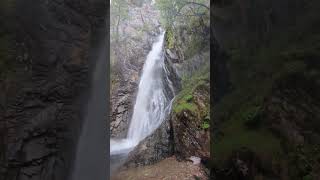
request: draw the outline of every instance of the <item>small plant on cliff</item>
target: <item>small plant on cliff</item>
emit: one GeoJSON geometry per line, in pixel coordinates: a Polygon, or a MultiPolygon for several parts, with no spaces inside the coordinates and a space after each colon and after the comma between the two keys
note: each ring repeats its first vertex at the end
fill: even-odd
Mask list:
{"type": "Polygon", "coordinates": [[[204,122],[202,125],[202,128],[205,129],[209,129],[210,126],[208,122],[204,122]]]}
{"type": "Polygon", "coordinates": [[[174,41],[174,36],[173,32],[171,28],[167,28],[166,35],[166,42],[167,46],[169,49],[173,49],[174,48],[174,44],[175,40],[174,41]]]}
{"type": "Polygon", "coordinates": [[[188,110],[192,112],[196,111],[197,108],[195,104],[191,102],[191,103],[186,102],[185,100],[181,100],[175,103],[174,108],[173,107],[174,112],[179,113],[185,110],[188,110]]]}
{"type": "Polygon", "coordinates": [[[187,101],[185,102],[191,102],[193,98],[193,95],[188,95],[183,98],[187,101]]]}
{"type": "Polygon", "coordinates": [[[202,125],[202,129],[206,129],[205,130],[210,128],[210,123],[209,125],[210,119],[210,115],[208,114],[204,119],[204,121],[202,125]]]}

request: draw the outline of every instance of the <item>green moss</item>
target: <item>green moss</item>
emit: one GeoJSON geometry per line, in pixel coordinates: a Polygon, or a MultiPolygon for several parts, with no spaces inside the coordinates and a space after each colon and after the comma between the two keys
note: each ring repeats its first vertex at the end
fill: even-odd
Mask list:
{"type": "Polygon", "coordinates": [[[246,123],[248,117],[252,117],[250,112],[252,112],[250,109],[252,107],[248,107],[249,109],[243,109],[239,112],[233,115],[230,120],[224,123],[221,129],[223,136],[217,139],[213,144],[212,148],[216,158],[216,161],[223,160],[231,156],[232,151],[244,147],[246,147],[259,154],[263,154],[267,152],[271,154],[273,157],[277,157],[282,151],[281,147],[280,140],[265,128],[263,128],[252,130],[248,130],[246,123]]]}
{"type": "Polygon", "coordinates": [[[209,129],[210,126],[209,122],[203,122],[202,127],[202,129],[209,129]]]}
{"type": "Polygon", "coordinates": [[[184,97],[184,100],[187,102],[191,102],[193,98],[193,95],[188,95],[184,97]]]}
{"type": "Polygon", "coordinates": [[[167,47],[170,49],[173,49],[175,45],[175,42],[174,33],[172,29],[173,28],[168,28],[166,36],[167,47]]]}
{"type": "Polygon", "coordinates": [[[173,109],[175,113],[179,113],[184,110],[188,110],[194,112],[198,109],[197,108],[195,104],[193,103],[188,103],[184,101],[181,101],[179,102],[175,105],[173,109]]]}
{"type": "Polygon", "coordinates": [[[205,130],[210,128],[210,112],[207,112],[207,114],[205,118],[203,119],[203,123],[201,127],[203,128],[201,129],[205,129],[205,130]]]}
{"type": "Polygon", "coordinates": [[[195,34],[191,34],[190,36],[189,34],[191,40],[189,42],[185,42],[183,43],[187,43],[187,47],[184,53],[186,59],[191,58],[198,53],[202,51],[203,47],[207,44],[199,35],[195,34]]]}
{"type": "MultiPolygon", "coordinates": [[[[193,76],[189,78],[183,78],[182,81],[182,89],[176,97],[173,106],[173,110],[176,114],[184,110],[188,110],[195,113],[196,114],[200,113],[200,112],[197,106],[194,102],[194,98],[193,94],[196,89],[204,85],[205,84],[209,83],[209,70],[207,66],[204,66],[203,69],[198,70],[200,71],[195,72],[193,76]]],[[[206,109],[202,109],[202,111],[204,111],[208,112],[208,110],[206,109]]]]}

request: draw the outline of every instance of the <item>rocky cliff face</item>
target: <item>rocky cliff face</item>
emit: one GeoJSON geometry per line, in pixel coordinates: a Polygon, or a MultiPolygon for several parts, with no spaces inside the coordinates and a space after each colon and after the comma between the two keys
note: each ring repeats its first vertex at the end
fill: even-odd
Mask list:
{"type": "Polygon", "coordinates": [[[88,89],[91,66],[95,63],[89,61],[89,53],[94,30],[105,23],[106,3],[102,1],[75,1],[71,0],[53,1],[18,1],[10,1],[11,11],[11,32],[6,32],[13,36],[12,41],[14,53],[10,60],[15,63],[8,67],[8,72],[1,77],[1,98],[0,132],[1,144],[0,155],[1,162],[0,179],[37,179],[58,180],[66,179],[69,168],[72,164],[73,153],[82,123],[82,108],[86,101],[86,89],[88,89]]]}
{"type": "MultiPolygon", "coordinates": [[[[159,127],[150,135],[143,140],[139,144],[129,155],[123,167],[133,167],[146,165],[150,165],[160,161],[167,157],[174,155],[174,146],[175,142],[173,140],[174,136],[173,131],[173,126],[170,115],[169,115],[159,127]]],[[[177,75],[173,67],[172,59],[165,56],[165,64],[170,82],[166,78],[164,86],[166,93],[170,93],[167,97],[174,97],[175,93],[179,91],[180,85],[180,79],[177,75]],[[170,84],[174,84],[174,89],[171,89],[170,84]]]]}
{"type": "Polygon", "coordinates": [[[175,72],[174,67],[170,58],[166,58],[168,69],[170,70],[171,74],[170,78],[177,89],[172,111],[165,121],[164,121],[158,129],[149,136],[139,143],[139,144],[129,155],[124,166],[126,168],[130,168],[140,166],[151,165],[173,155],[177,156],[178,159],[183,160],[189,159],[192,155],[200,158],[204,161],[208,160],[210,156],[210,151],[209,124],[207,124],[209,120],[209,94],[209,72],[205,70],[206,73],[203,78],[201,75],[189,82],[189,86],[180,89],[180,79],[175,72]]]}
{"type": "MultiPolygon", "coordinates": [[[[139,144],[130,154],[123,168],[130,168],[140,166],[151,165],[171,156],[174,155],[180,160],[186,160],[193,156],[199,157],[205,162],[210,156],[209,119],[210,119],[209,114],[210,113],[209,106],[210,97],[209,72],[208,62],[209,60],[209,53],[205,51],[195,53],[193,56],[186,59],[180,59],[184,55],[179,54],[186,51],[189,46],[177,46],[180,48],[169,48],[168,41],[166,41],[164,46],[165,54],[165,63],[170,73],[169,77],[172,82],[174,87],[175,97],[172,107],[172,111],[169,116],[156,131],[139,143],[139,144]],[[183,77],[185,81],[181,81],[183,77]]],[[[186,37],[181,37],[177,36],[179,42],[183,43],[182,39],[186,37]]],[[[166,40],[170,35],[166,34],[166,40]]]]}
{"type": "Polygon", "coordinates": [[[131,117],[137,91],[139,80],[144,62],[148,54],[152,47],[152,45],[156,38],[160,33],[160,25],[157,19],[159,19],[159,12],[155,10],[155,7],[148,2],[141,5],[139,4],[129,3],[129,10],[128,14],[129,18],[123,21],[119,25],[119,38],[118,42],[111,42],[111,56],[114,63],[111,64],[112,73],[111,78],[111,118],[110,131],[111,137],[121,138],[126,137],[131,117]]]}
{"type": "Polygon", "coordinates": [[[315,63],[319,58],[319,16],[316,12],[320,5],[319,1],[257,1],[253,2],[244,0],[238,1],[234,0],[222,2],[218,1],[214,10],[216,36],[227,57],[226,65],[230,82],[229,91],[215,103],[214,118],[214,140],[212,144],[214,167],[213,173],[217,179],[318,179],[318,162],[310,157],[319,157],[319,152],[317,146],[319,137],[316,132],[319,127],[317,114],[318,104],[314,102],[319,98],[317,94],[319,71],[319,63],[315,63]]]}

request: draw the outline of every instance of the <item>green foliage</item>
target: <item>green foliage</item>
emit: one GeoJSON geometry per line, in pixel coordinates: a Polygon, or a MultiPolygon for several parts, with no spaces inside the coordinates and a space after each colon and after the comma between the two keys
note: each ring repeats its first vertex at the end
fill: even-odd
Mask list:
{"type": "Polygon", "coordinates": [[[163,22],[164,27],[169,27],[173,25],[173,23],[181,18],[185,20],[186,18],[190,19],[191,18],[198,18],[205,15],[207,18],[209,13],[208,5],[207,7],[208,1],[206,0],[197,0],[193,2],[189,1],[173,0],[156,0],[156,4],[161,13],[161,17],[163,22]]]}
{"type": "Polygon", "coordinates": [[[172,29],[173,28],[167,28],[166,35],[166,45],[169,49],[173,49],[175,44],[175,40],[174,35],[172,29]]]}
{"type": "Polygon", "coordinates": [[[175,21],[175,18],[179,8],[180,8],[181,4],[181,1],[171,0],[156,0],[156,4],[161,13],[161,22],[164,28],[165,27],[171,27],[173,22],[175,21]]]}
{"type": "Polygon", "coordinates": [[[182,82],[182,91],[178,94],[184,94],[185,91],[189,92],[194,90],[195,88],[204,84],[209,83],[210,79],[210,63],[207,63],[205,64],[195,72],[193,74],[191,77],[182,77],[181,84],[182,82]]]}
{"type": "Polygon", "coordinates": [[[209,122],[205,122],[207,121],[203,122],[202,127],[202,129],[206,129],[204,130],[209,129],[210,125],[209,122]]]}
{"type": "Polygon", "coordinates": [[[193,34],[191,37],[191,38],[190,42],[187,42],[187,47],[184,53],[186,59],[190,58],[194,55],[201,51],[204,47],[204,46],[209,43],[205,43],[204,39],[203,41],[200,36],[196,34],[193,34]]]}
{"type": "Polygon", "coordinates": [[[255,110],[250,106],[245,107],[243,104],[243,108],[239,109],[239,111],[231,116],[230,119],[223,123],[222,127],[220,127],[220,130],[223,135],[217,138],[212,145],[212,148],[216,158],[215,160],[217,163],[230,157],[233,151],[240,148],[245,147],[249,149],[258,154],[265,154],[266,152],[272,157],[278,157],[282,152],[280,140],[270,132],[269,132],[267,128],[262,127],[258,129],[252,130],[248,130],[246,123],[248,119],[252,119],[255,110]]]}
{"type": "Polygon", "coordinates": [[[196,105],[193,103],[189,103],[184,101],[180,101],[174,106],[173,110],[175,113],[179,113],[185,110],[188,110],[192,112],[195,112],[197,109],[196,105]]]}
{"type": "Polygon", "coordinates": [[[201,51],[204,50],[204,47],[209,47],[209,34],[210,20],[209,1],[207,0],[188,1],[172,0],[157,0],[156,3],[161,15],[160,22],[166,30],[166,43],[168,48],[179,48],[183,47],[182,53],[183,53],[185,58],[189,58],[201,51]]]}
{"type": "Polygon", "coordinates": [[[186,102],[191,102],[193,98],[193,95],[188,95],[184,97],[184,98],[186,102]]]}
{"type": "MultiPolygon", "coordinates": [[[[182,89],[176,97],[174,102],[173,105],[173,110],[175,113],[179,113],[183,111],[184,110],[188,110],[196,114],[199,114],[200,112],[199,108],[197,106],[194,102],[194,98],[193,94],[195,90],[203,85],[209,83],[209,74],[210,76],[209,70],[207,66],[204,66],[203,69],[202,69],[197,72],[190,78],[182,80],[182,89]]],[[[205,107],[208,109],[201,109],[201,111],[206,112],[209,114],[209,107],[205,107]]],[[[206,116],[205,120],[209,120],[208,119],[207,119],[209,115],[207,116],[206,116]]]]}
{"type": "Polygon", "coordinates": [[[204,118],[202,126],[202,129],[206,129],[205,130],[210,128],[210,112],[208,112],[207,116],[204,118]]]}

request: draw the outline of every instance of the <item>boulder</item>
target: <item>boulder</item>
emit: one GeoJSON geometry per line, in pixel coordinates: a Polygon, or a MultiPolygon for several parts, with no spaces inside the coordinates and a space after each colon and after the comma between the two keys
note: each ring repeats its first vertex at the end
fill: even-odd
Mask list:
{"type": "Polygon", "coordinates": [[[169,49],[166,49],[166,53],[170,59],[174,62],[177,62],[179,58],[178,58],[177,54],[169,49]]]}
{"type": "Polygon", "coordinates": [[[163,122],[161,126],[154,132],[139,143],[134,149],[134,150],[129,153],[128,158],[125,164],[124,163],[124,167],[134,167],[148,165],[153,164],[170,156],[173,155],[173,151],[174,145],[172,139],[172,133],[169,119],[167,119],[167,120],[163,122]]]}

